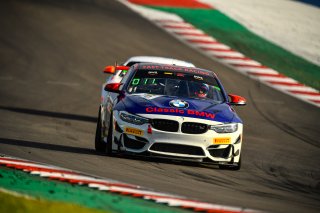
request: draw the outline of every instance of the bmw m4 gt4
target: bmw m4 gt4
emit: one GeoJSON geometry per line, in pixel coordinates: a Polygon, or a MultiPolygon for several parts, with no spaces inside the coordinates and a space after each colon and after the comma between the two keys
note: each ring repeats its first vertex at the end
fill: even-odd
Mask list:
{"type": "Polygon", "coordinates": [[[198,68],[150,63],[139,63],[132,66],[120,82],[107,83],[104,88],[106,92],[102,100],[99,110],[95,142],[96,151],[110,153],[125,153],[168,158],[172,159],[214,163],[223,169],[239,170],[241,166],[241,151],[243,128],[242,121],[231,105],[245,105],[245,99],[237,95],[227,94],[214,72],[198,68]]]}

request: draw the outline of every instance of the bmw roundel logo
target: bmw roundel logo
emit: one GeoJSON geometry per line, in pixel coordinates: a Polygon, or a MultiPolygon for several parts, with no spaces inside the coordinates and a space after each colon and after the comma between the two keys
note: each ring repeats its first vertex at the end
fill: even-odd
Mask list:
{"type": "Polygon", "coordinates": [[[173,100],[169,102],[170,106],[178,108],[188,108],[189,106],[188,102],[180,100],[173,100]]]}

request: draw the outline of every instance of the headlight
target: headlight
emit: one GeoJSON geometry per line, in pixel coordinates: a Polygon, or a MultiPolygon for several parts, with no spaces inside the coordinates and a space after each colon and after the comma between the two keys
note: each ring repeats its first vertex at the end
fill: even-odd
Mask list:
{"type": "Polygon", "coordinates": [[[141,125],[149,122],[149,120],[145,118],[138,116],[122,112],[120,114],[121,121],[122,119],[123,121],[137,125],[141,125]]]}
{"type": "Polygon", "coordinates": [[[233,123],[231,124],[226,124],[220,125],[210,126],[210,129],[213,130],[218,133],[232,133],[238,130],[238,125],[237,123],[233,123]]]}

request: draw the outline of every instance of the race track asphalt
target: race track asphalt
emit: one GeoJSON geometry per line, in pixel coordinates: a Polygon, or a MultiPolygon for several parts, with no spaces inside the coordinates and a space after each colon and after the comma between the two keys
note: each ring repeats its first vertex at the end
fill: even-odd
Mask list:
{"type": "Polygon", "coordinates": [[[117,1],[89,0],[42,0],[0,1],[0,153],[60,166],[151,188],[219,204],[240,206],[274,212],[320,212],[320,121],[320,112],[318,108],[281,93],[239,74],[220,64],[211,60],[176,40],[163,31],[131,11],[117,1]],[[235,108],[245,123],[243,150],[242,154],[243,166],[240,171],[230,171],[220,170],[214,166],[121,157],[109,157],[97,154],[94,150],[94,135],[100,95],[100,87],[106,77],[101,71],[105,65],[123,61],[132,55],[151,55],[177,58],[193,62],[199,67],[214,70],[218,75],[228,91],[246,97],[248,102],[247,106],[235,108]]]}

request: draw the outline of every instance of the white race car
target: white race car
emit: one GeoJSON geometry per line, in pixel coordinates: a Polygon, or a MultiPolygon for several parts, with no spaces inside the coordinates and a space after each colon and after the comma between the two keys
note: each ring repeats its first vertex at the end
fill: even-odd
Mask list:
{"type": "Polygon", "coordinates": [[[116,83],[120,82],[131,66],[137,63],[155,63],[168,64],[181,66],[192,67],[196,67],[192,63],[176,59],[170,58],[161,57],[153,56],[133,56],[128,59],[125,62],[118,66],[119,65],[111,66],[113,65],[107,66],[105,67],[104,72],[104,73],[108,74],[112,74],[113,75],[107,77],[106,81],[102,86],[101,94],[101,98],[102,102],[105,96],[106,98],[107,94],[107,93],[104,89],[106,84],[111,83],[116,83]]]}
{"type": "Polygon", "coordinates": [[[108,92],[99,109],[95,143],[96,150],[100,152],[113,153],[126,153],[200,162],[208,162],[217,164],[220,168],[238,170],[241,166],[241,152],[243,125],[240,119],[231,105],[245,105],[245,99],[239,96],[227,94],[214,72],[197,68],[180,66],[149,63],[138,63],[130,67],[126,75],[122,78],[121,82],[113,82],[107,83],[104,89],[108,92]]]}

